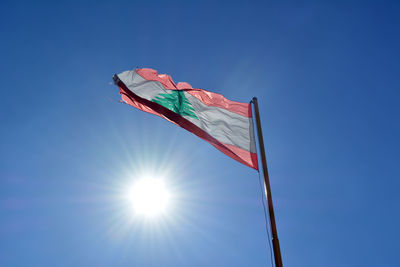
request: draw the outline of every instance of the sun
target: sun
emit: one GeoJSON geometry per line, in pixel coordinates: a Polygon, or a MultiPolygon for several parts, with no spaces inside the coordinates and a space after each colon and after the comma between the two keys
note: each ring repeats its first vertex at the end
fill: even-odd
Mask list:
{"type": "Polygon", "coordinates": [[[169,205],[170,199],[170,195],[164,182],[165,181],[161,179],[151,178],[142,178],[134,183],[130,191],[129,196],[130,203],[136,215],[142,215],[152,217],[160,215],[165,214],[169,205]]]}

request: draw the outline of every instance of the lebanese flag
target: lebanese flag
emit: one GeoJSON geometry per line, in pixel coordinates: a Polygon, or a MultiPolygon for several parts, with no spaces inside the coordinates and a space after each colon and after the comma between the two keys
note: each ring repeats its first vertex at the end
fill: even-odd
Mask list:
{"type": "Polygon", "coordinates": [[[252,117],[252,110],[250,104],[231,101],[219,94],[200,89],[196,89],[186,82],[180,82],[175,84],[170,76],[165,74],[158,74],[156,70],[143,68],[123,72],[113,77],[116,84],[119,86],[123,101],[128,104],[143,111],[157,115],[170,121],[189,131],[208,142],[228,156],[252,168],[258,170],[258,165],[254,135],[252,117]]]}

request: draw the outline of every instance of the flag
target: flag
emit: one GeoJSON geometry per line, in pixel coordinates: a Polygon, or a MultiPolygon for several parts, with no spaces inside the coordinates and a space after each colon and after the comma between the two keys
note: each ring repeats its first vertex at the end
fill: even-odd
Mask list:
{"type": "Polygon", "coordinates": [[[123,72],[113,77],[115,82],[120,87],[120,93],[124,102],[143,111],[154,114],[166,119],[187,130],[211,144],[225,154],[241,163],[258,170],[258,166],[256,148],[254,136],[251,105],[248,103],[242,103],[229,100],[219,94],[200,89],[195,89],[189,84],[185,82],[174,83],[171,77],[165,74],[158,74],[156,70],[146,68],[142,68],[123,72]]]}

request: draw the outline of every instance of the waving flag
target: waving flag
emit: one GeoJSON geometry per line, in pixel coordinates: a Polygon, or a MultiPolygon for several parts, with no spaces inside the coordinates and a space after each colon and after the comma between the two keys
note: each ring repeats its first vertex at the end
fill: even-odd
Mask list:
{"type": "Polygon", "coordinates": [[[213,145],[219,150],[228,156],[254,169],[258,169],[257,157],[254,136],[251,105],[247,103],[242,103],[228,100],[222,95],[204,90],[192,88],[190,84],[183,82],[175,84],[170,76],[163,74],[158,74],[156,70],[143,68],[134,70],[126,71],[114,76],[114,81],[120,88],[120,93],[124,102],[139,109],[162,117],[172,122],[189,131],[213,145]]]}

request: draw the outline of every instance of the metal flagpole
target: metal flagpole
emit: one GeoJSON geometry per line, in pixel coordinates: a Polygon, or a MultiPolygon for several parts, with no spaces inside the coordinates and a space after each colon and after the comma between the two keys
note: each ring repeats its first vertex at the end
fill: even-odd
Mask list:
{"type": "Polygon", "coordinates": [[[267,199],[272,236],[272,240],[274,255],[275,263],[276,267],[282,267],[282,261],[280,248],[275,219],[271,191],[267,165],[264,145],[261,126],[259,111],[257,98],[253,97],[252,101],[254,105],[255,114],[256,120],[259,143],[261,155],[261,159],[263,172],[267,199]]]}

